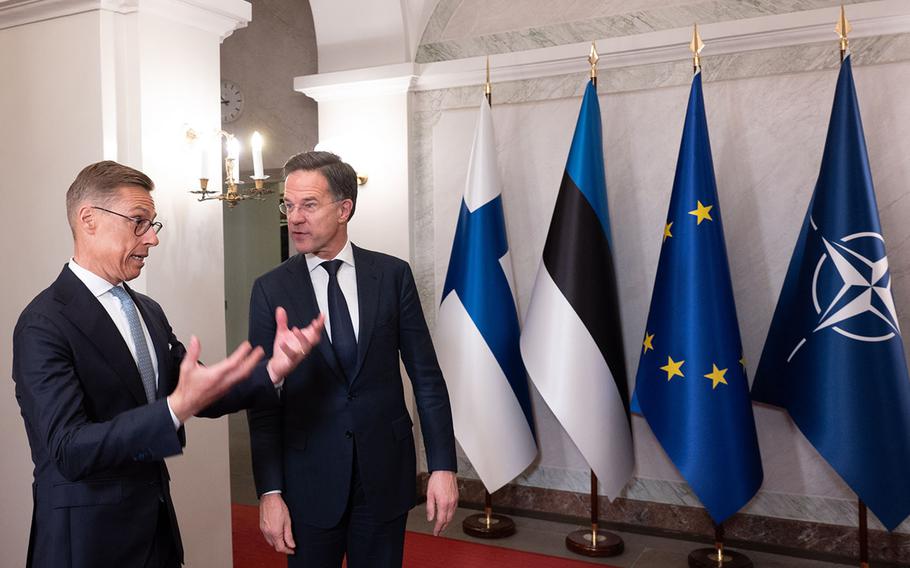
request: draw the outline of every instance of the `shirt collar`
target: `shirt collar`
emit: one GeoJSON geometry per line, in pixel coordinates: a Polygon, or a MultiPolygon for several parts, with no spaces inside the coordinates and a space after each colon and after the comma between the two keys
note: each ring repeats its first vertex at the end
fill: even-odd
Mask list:
{"type": "MultiPolygon", "coordinates": [[[[354,258],[352,246],[349,238],[341,250],[332,260],[337,259],[342,260],[344,264],[354,267],[354,258]]],[[[312,253],[307,253],[305,256],[309,272],[311,273],[327,260],[323,259],[312,253]]]]}
{"type": "Polygon", "coordinates": [[[108,292],[115,286],[101,277],[81,266],[72,257],[67,265],[70,269],[85,285],[95,297],[99,297],[108,292]]]}

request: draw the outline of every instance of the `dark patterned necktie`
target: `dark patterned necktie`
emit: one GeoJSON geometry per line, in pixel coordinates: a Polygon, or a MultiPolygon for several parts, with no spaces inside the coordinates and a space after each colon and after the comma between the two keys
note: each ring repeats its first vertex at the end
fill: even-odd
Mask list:
{"type": "Polygon", "coordinates": [[[327,292],[331,341],[335,353],[349,382],[352,380],[357,358],[357,343],[348,306],[337,279],[337,273],[343,261],[339,259],[322,262],[320,266],[325,269],[329,277],[327,292]]]}

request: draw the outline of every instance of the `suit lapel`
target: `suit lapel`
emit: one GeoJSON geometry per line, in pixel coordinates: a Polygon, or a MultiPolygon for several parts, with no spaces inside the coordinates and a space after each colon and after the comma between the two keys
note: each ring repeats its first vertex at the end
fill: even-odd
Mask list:
{"type": "Polygon", "coordinates": [[[351,383],[355,382],[359,376],[372,337],[378,311],[380,283],[382,275],[375,263],[375,259],[364,250],[352,245],[354,257],[358,299],[359,328],[358,337],[358,357],[351,383]]]}
{"type": "Polygon", "coordinates": [[[149,332],[157,359],[158,377],[156,398],[161,398],[168,395],[171,391],[171,384],[178,379],[170,375],[172,370],[167,362],[170,354],[170,346],[168,342],[168,334],[163,321],[153,313],[147,304],[146,299],[134,293],[125,283],[125,288],[133,299],[139,310],[149,332]]]}
{"type": "Polygon", "coordinates": [[[105,309],[82,282],[69,268],[65,267],[54,285],[58,299],[64,304],[60,313],[84,334],[87,341],[94,345],[101,355],[139,404],[146,404],[147,400],[138,369],[126,343],[105,309]]]}
{"type": "MultiPolygon", "coordinates": [[[[318,315],[319,309],[305,256],[299,253],[286,265],[289,272],[289,277],[283,280],[285,291],[284,297],[290,299],[290,305],[284,306],[289,312],[289,322],[299,322],[300,326],[308,325],[310,321],[318,315]]],[[[320,341],[317,346],[318,351],[332,370],[338,380],[347,383],[346,378],[338,362],[329,338],[325,330],[323,329],[320,341]]]]}

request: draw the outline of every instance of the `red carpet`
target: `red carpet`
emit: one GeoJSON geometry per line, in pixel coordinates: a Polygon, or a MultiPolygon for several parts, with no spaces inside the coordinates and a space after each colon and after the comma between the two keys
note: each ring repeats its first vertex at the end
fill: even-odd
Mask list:
{"type": "MultiPolygon", "coordinates": [[[[589,568],[595,564],[582,561],[565,559],[533,553],[512,550],[489,545],[421,534],[409,531],[406,535],[403,568],[488,568],[492,566],[499,568],[589,568]]],[[[267,545],[261,535],[258,526],[258,508],[254,506],[232,504],[233,535],[233,555],[235,568],[286,568],[286,557],[276,552],[267,545]]]]}

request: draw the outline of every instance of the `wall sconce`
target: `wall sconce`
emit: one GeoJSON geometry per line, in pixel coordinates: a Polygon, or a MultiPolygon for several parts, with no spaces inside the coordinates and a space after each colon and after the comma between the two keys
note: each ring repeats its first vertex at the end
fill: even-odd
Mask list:
{"type": "Polygon", "coordinates": [[[264,141],[258,131],[254,133],[251,139],[251,144],[254,174],[250,177],[254,183],[254,187],[242,192],[240,186],[244,185],[239,176],[239,165],[241,149],[239,140],[232,134],[222,130],[218,130],[219,149],[222,145],[220,141],[224,141],[225,154],[224,165],[224,187],[222,191],[208,190],[209,174],[208,164],[209,160],[209,143],[192,128],[188,128],[185,135],[187,142],[199,148],[199,160],[200,165],[199,190],[190,190],[191,194],[200,195],[197,201],[220,200],[232,209],[241,201],[249,199],[264,200],[266,195],[273,194],[273,190],[265,188],[264,183],[269,176],[263,174],[262,146],[264,141]]]}

